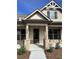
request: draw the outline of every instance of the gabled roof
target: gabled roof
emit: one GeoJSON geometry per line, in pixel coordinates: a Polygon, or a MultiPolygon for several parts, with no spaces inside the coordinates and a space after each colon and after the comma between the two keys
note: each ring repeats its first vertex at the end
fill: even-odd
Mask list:
{"type": "Polygon", "coordinates": [[[53,0],[51,1],[42,8],[39,10],[42,10],[52,3],[54,2],[58,7],[62,9],[63,8],[59,5],[53,0]]]}
{"type": "Polygon", "coordinates": [[[42,15],[45,19],[50,21],[50,19],[44,14],[39,10],[38,9],[36,10],[25,18],[24,20],[28,19],[30,17],[36,13],[38,12],[38,13],[42,15]]]}
{"type": "Polygon", "coordinates": [[[59,5],[53,0],[50,2],[42,8],[39,10],[38,9],[36,10],[25,18],[23,19],[25,20],[29,18],[34,15],[34,14],[38,12],[40,14],[45,18],[47,18],[45,19],[51,21],[45,14],[41,12],[44,8],[45,8],[50,4],[54,2],[58,7],[58,8],[62,9],[63,8],[59,5]]]}

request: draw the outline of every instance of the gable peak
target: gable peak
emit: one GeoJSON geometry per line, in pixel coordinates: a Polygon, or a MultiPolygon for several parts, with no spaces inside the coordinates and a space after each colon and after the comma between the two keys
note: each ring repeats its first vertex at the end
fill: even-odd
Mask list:
{"type": "Polygon", "coordinates": [[[53,0],[51,1],[41,9],[40,10],[52,8],[58,8],[63,9],[53,0]]]}
{"type": "MultiPolygon", "coordinates": [[[[27,16],[24,20],[25,20],[31,17],[32,16],[35,16],[33,17],[34,19],[37,15],[38,18],[40,14],[41,17],[42,15],[44,19],[45,18],[47,20],[51,20],[39,10],[38,9],[36,10],[31,14],[27,16]]],[[[39,19],[41,19],[40,17],[39,19]]],[[[31,19],[32,19],[33,18],[31,18],[31,19]]]]}

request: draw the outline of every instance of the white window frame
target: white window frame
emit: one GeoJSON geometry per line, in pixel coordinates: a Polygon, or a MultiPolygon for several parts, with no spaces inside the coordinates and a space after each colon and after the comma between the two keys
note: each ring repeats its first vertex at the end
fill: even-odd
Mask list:
{"type": "Polygon", "coordinates": [[[57,19],[57,11],[56,10],[48,10],[48,17],[51,19],[57,19]],[[52,12],[53,11],[54,13],[54,17],[51,17],[50,11],[52,12]]]}
{"type": "Polygon", "coordinates": [[[57,39],[59,38],[55,38],[54,34],[55,35],[56,35],[60,36],[59,40],[61,40],[61,33],[59,33],[55,34],[54,31],[56,29],[51,29],[53,33],[51,34],[50,34],[48,30],[48,38],[52,40],[53,39],[57,39]],[[52,36],[52,37],[51,39],[49,35],[53,35],[52,36]]]}

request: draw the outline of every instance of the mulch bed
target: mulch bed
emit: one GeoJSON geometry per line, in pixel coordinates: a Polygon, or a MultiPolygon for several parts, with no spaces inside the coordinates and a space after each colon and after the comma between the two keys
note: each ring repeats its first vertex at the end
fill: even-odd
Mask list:
{"type": "Polygon", "coordinates": [[[50,53],[46,51],[45,52],[47,59],[62,59],[62,49],[55,49],[54,51],[50,53]]]}
{"type": "Polygon", "coordinates": [[[29,59],[30,52],[28,50],[25,54],[22,55],[18,55],[17,53],[17,59],[29,59]]]}

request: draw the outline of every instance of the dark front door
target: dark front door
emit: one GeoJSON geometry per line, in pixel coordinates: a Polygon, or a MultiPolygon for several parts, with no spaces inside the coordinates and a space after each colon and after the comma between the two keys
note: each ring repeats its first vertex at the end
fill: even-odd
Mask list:
{"type": "Polygon", "coordinates": [[[38,43],[39,41],[39,29],[34,29],[33,32],[33,43],[38,43]]]}

